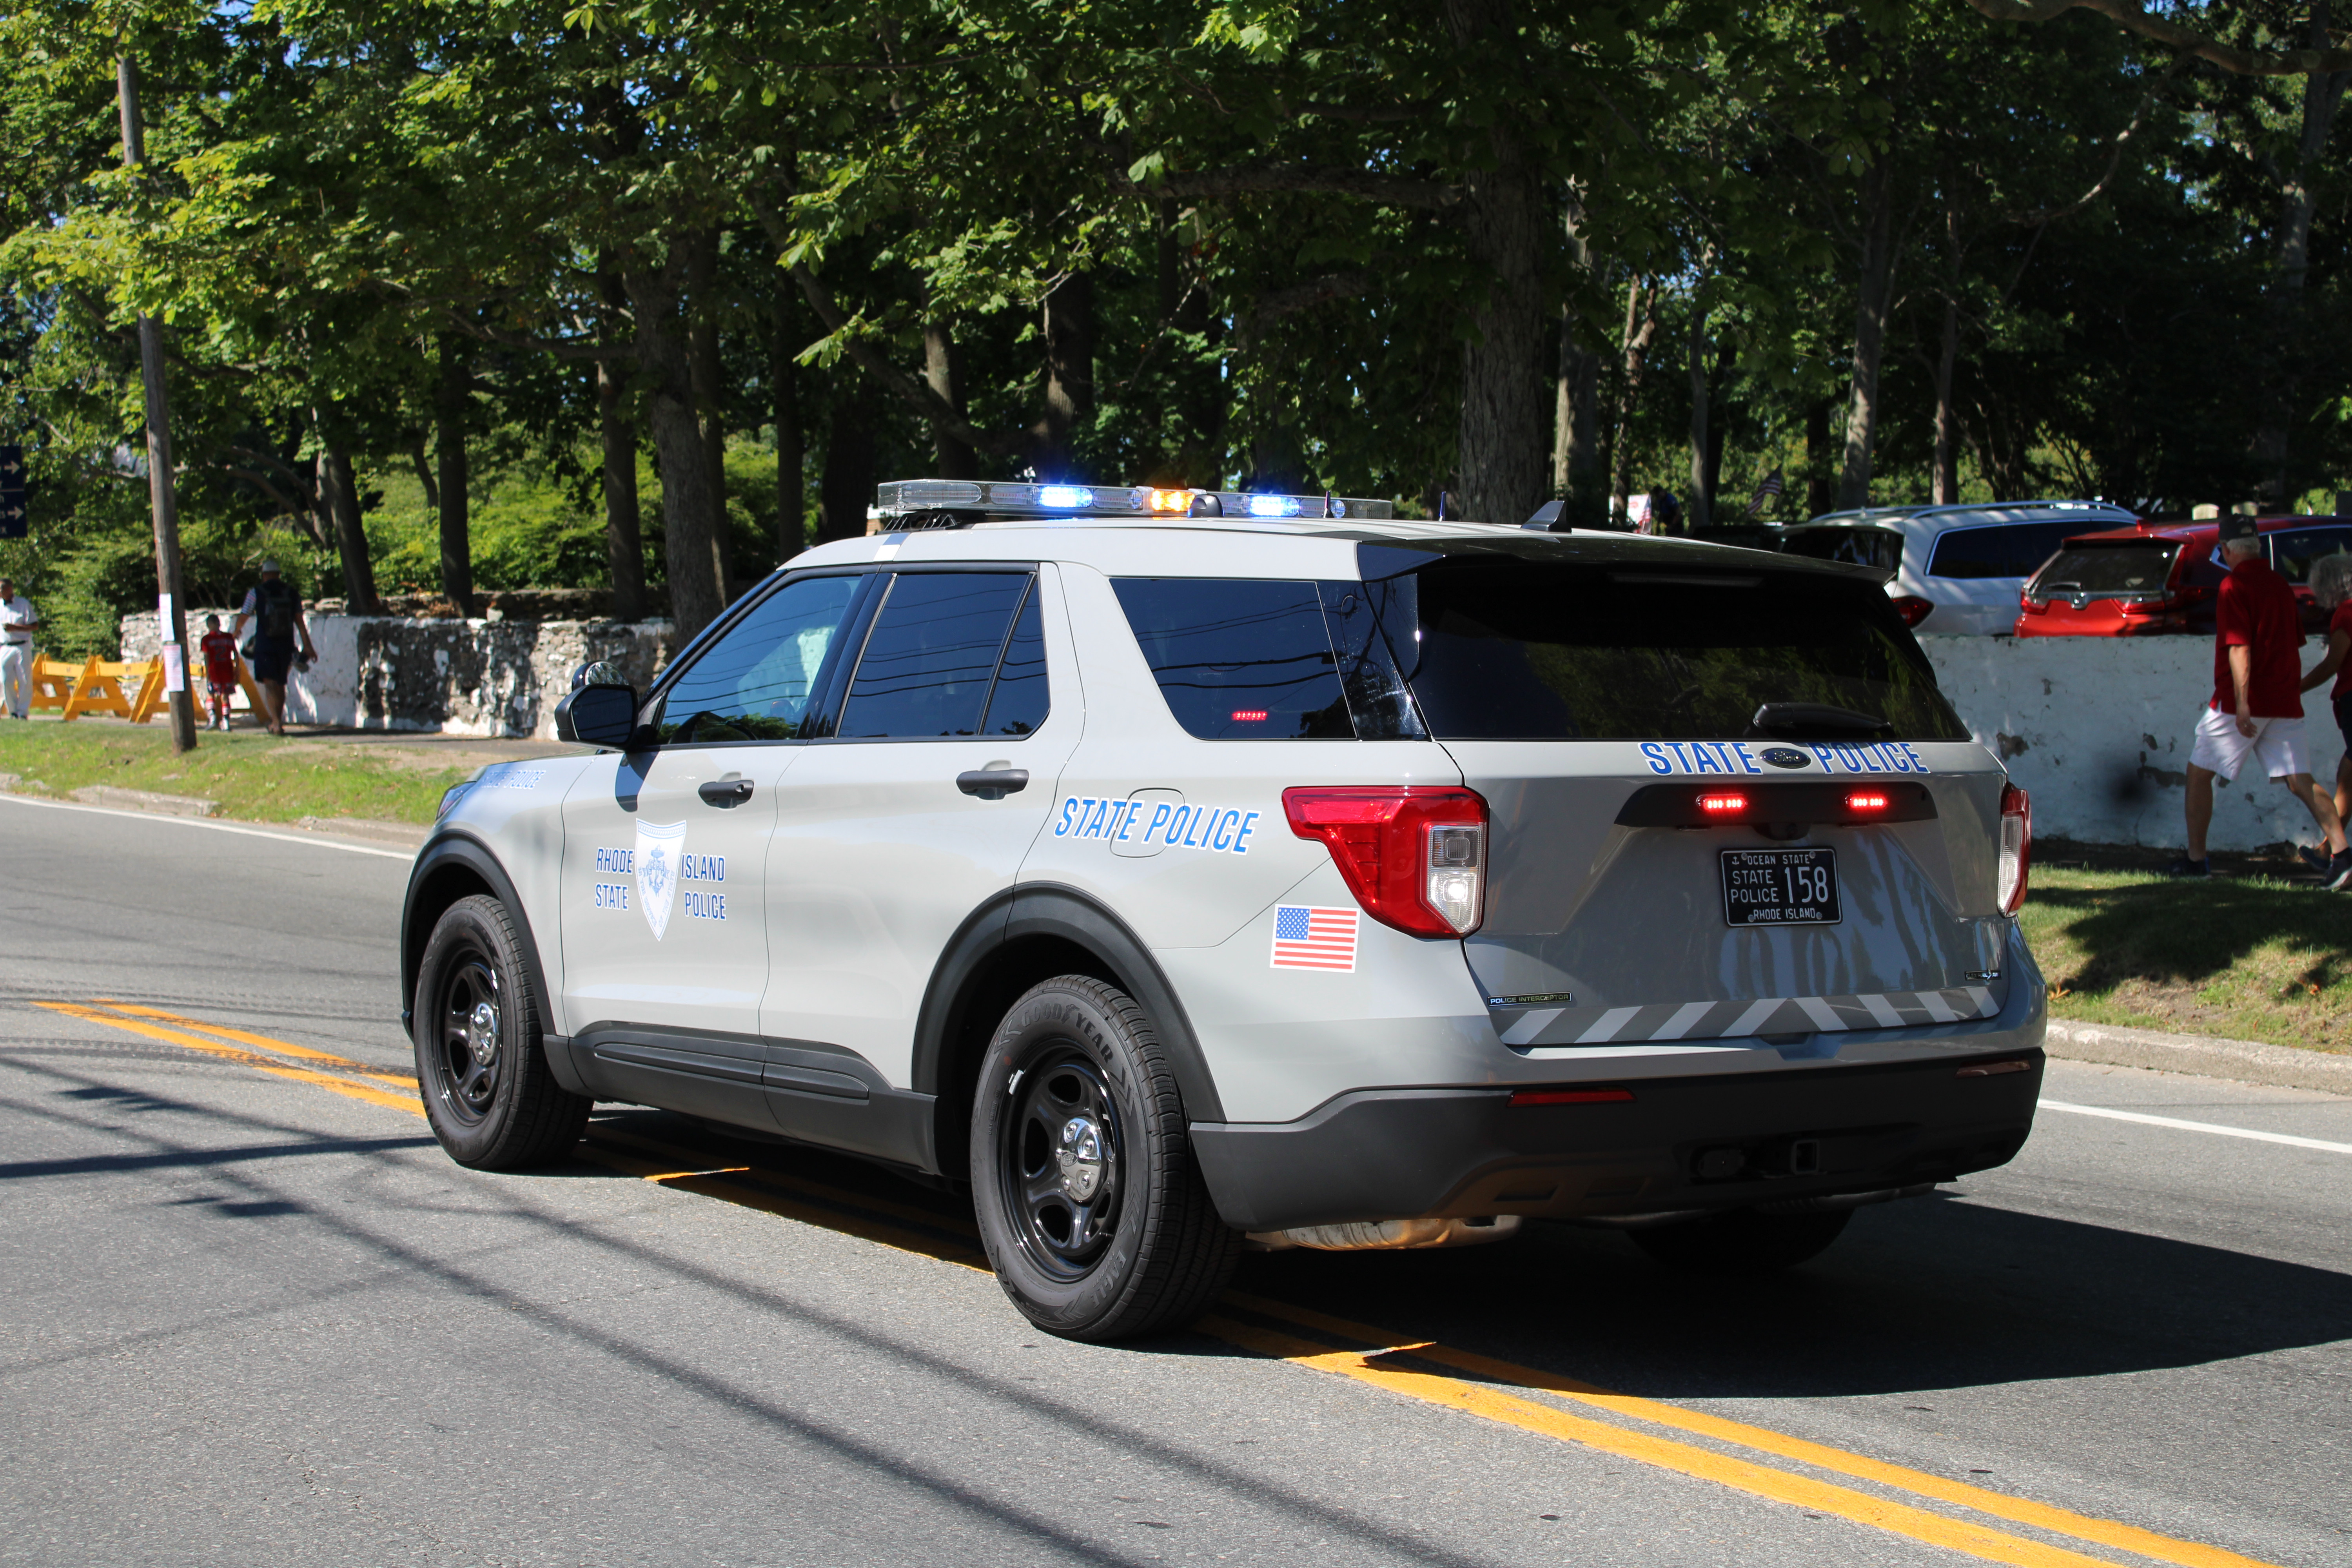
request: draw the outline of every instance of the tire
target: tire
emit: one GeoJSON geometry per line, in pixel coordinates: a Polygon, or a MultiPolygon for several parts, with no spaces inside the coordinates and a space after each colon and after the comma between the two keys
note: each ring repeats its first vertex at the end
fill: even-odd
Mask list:
{"type": "Polygon", "coordinates": [[[1109,1342],[1181,1327],[1200,1314],[1228,1280],[1240,1254],[1242,1236],[1221,1221],[1192,1156],[1181,1099],[1148,1015],[1124,993],[1092,978],[1066,974],[1032,986],[1009,1010],[991,1042],[978,1079],[971,1121],[971,1189],[982,1242],[1004,1291],[1025,1318],[1045,1332],[1074,1340],[1109,1342]]]}
{"type": "Polygon", "coordinates": [[[1787,1215],[1768,1215],[1753,1210],[1736,1210],[1694,1221],[1631,1230],[1626,1233],[1651,1258],[1675,1271],[1717,1277],[1739,1277],[1769,1274],[1803,1263],[1823,1251],[1842,1234],[1853,1214],[1848,1208],[1787,1215]]]}
{"type": "Polygon", "coordinates": [[[473,1169],[509,1171],[543,1165],[567,1156],[583,1131],[593,1101],[564,1090],[554,1079],[542,1046],[542,1016],[513,920],[500,900],[480,894],[457,900],[440,916],[425,948],[414,1004],[414,1044],[420,1092],[435,1136],[454,1161],[473,1169]]]}

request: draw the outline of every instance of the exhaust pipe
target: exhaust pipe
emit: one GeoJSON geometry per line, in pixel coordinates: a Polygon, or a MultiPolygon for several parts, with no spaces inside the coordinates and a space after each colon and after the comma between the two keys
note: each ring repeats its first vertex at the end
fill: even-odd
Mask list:
{"type": "Polygon", "coordinates": [[[1272,1251],[1302,1248],[1326,1251],[1416,1250],[1483,1245],[1507,1239],[1518,1234],[1523,1220],[1517,1215],[1461,1218],[1427,1218],[1343,1223],[1246,1235],[1258,1249],[1272,1251]]]}

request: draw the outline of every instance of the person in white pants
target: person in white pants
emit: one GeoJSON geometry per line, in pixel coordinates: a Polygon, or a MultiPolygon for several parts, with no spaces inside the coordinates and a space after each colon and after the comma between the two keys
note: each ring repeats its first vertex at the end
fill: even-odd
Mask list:
{"type": "Polygon", "coordinates": [[[19,720],[29,718],[33,651],[32,633],[41,626],[32,604],[18,595],[14,581],[0,577],[0,692],[4,692],[7,716],[19,720]]]}

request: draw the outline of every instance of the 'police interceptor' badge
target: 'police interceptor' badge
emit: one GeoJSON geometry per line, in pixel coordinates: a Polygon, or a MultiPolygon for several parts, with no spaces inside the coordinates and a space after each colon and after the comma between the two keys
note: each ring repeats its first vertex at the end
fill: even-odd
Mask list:
{"type": "Polygon", "coordinates": [[[664,937],[672,910],[679,875],[679,861],[688,824],[652,825],[642,822],[637,823],[635,854],[636,877],[643,910],[656,942],[664,937]]]}

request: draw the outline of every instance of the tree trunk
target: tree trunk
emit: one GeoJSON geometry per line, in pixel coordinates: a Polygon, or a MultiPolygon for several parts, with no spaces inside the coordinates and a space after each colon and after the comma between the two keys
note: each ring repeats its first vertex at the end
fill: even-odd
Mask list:
{"type": "Polygon", "coordinates": [[[681,644],[701,632],[725,607],[724,588],[717,569],[714,495],[703,432],[698,421],[684,326],[678,318],[677,263],[656,271],[640,262],[624,270],[623,280],[635,310],[637,363],[648,384],[647,416],[661,470],[666,561],[674,628],[681,644]]]}
{"type": "MultiPolygon", "coordinates": [[[[926,379],[932,389],[961,416],[966,411],[961,391],[960,362],[949,323],[942,320],[927,321],[924,327],[926,379]]],[[[943,428],[934,425],[935,472],[940,478],[971,479],[978,477],[977,455],[971,447],[943,428]]]]}
{"type": "Polygon", "coordinates": [[[874,383],[845,360],[836,372],[836,388],[821,482],[817,543],[859,536],[866,531],[866,513],[876,496],[876,429],[880,418],[880,390],[874,383]]]}
{"type": "Polygon", "coordinates": [[[438,473],[439,571],[443,595],[468,619],[476,614],[470,553],[469,463],[466,426],[470,410],[471,377],[462,342],[453,334],[444,334],[439,344],[439,373],[435,408],[435,442],[438,473]]]}
{"type": "Polygon", "coordinates": [[[625,622],[642,621],[646,613],[635,429],[627,414],[625,381],[615,360],[596,361],[595,369],[602,449],[602,478],[605,516],[605,541],[614,618],[625,622]]]}
{"type": "MultiPolygon", "coordinates": [[[[1487,132],[1492,167],[1473,167],[1465,179],[1463,226],[1471,256],[1487,273],[1486,290],[1474,300],[1463,363],[1463,404],[1457,439],[1456,471],[1465,516],[1517,524],[1543,500],[1546,487],[1544,326],[1548,303],[1542,279],[1549,219],[1544,195],[1517,123],[1507,110],[1495,119],[1487,132]]],[[[1445,0],[1444,21],[1456,49],[1496,55],[1516,50],[1511,0],[1445,0]]]]}
{"type": "Polygon", "coordinates": [[[405,448],[420,483],[426,507],[437,514],[440,503],[438,488],[427,453],[425,435],[420,432],[410,432],[405,448]]]}
{"type": "MultiPolygon", "coordinates": [[[[1555,390],[1552,488],[1567,501],[1567,514],[1575,526],[1596,527],[1605,521],[1603,445],[1598,395],[1600,353],[1585,344],[1574,306],[1565,305],[1560,312],[1559,361],[1555,390]]],[[[1591,273],[1595,261],[1583,237],[1580,194],[1572,184],[1566,191],[1565,241],[1569,262],[1575,272],[1591,273]]]]}
{"type": "Polygon", "coordinates": [[[330,442],[320,473],[334,521],[348,615],[376,616],[383,613],[375,584],[349,451],[338,442],[330,442]]]}
{"type": "Polygon", "coordinates": [[[1654,310],[1654,291],[1646,288],[1644,279],[1637,275],[1630,280],[1624,337],[1622,376],[1612,426],[1613,432],[1611,484],[1611,525],[1623,527],[1630,514],[1627,503],[1633,457],[1631,426],[1644,374],[1647,354],[1657,334],[1659,322],[1654,310]]]}
{"type": "MultiPolygon", "coordinates": [[[[2300,401],[2302,316],[2309,260],[2309,241],[2317,193],[2313,182],[2352,73],[2336,72],[2306,76],[2295,160],[2286,173],[2274,234],[2274,270],[2269,294],[2276,365],[2284,368],[2263,388],[2263,417],[2253,442],[2266,500],[2282,509],[2290,504],[2289,426],[2300,401]]],[[[2307,26],[2311,47],[2329,47],[2329,0],[2315,0],[2307,26]]]]}
{"type": "Polygon", "coordinates": [[[1805,423],[1806,465],[1805,516],[1814,517],[1834,510],[1834,489],[1832,478],[1830,426],[1832,403],[1824,397],[1807,404],[1805,423]]]}
{"type": "Polygon", "coordinates": [[[795,316],[788,276],[780,268],[776,272],[775,328],[772,355],[771,387],[777,468],[777,546],[780,563],[788,561],[806,547],[805,504],[805,448],[800,405],[795,316]]]}
{"type": "Polygon", "coordinates": [[[1936,505],[1957,505],[1958,486],[1957,472],[1958,442],[1958,416],[1953,395],[1959,331],[1959,313],[1957,299],[1947,297],[1935,380],[1935,424],[1931,499],[1936,505]]]}
{"type": "Polygon", "coordinates": [[[1852,388],[1836,505],[1842,510],[1867,506],[1872,479],[1879,384],[1894,271],[1894,195],[1884,158],[1870,164],[1862,183],[1864,211],[1857,305],[1853,343],[1852,388]]]}
{"type": "Polygon", "coordinates": [[[1041,479],[1078,479],[1073,447],[1074,436],[1092,418],[1095,391],[1093,367],[1095,323],[1093,279],[1085,271],[1074,271],[1045,299],[1044,319],[1048,373],[1045,418],[1038,429],[1041,445],[1036,469],[1041,479]]]}
{"type": "Polygon", "coordinates": [[[730,597],[723,586],[729,582],[726,495],[723,372],[720,358],[717,272],[719,237],[714,228],[696,234],[689,250],[688,353],[696,412],[700,426],[711,497],[713,571],[722,586],[721,600],[730,597]]]}
{"type": "Polygon", "coordinates": [[[1689,421],[1689,493],[1685,511],[1686,529],[1712,526],[1712,482],[1706,468],[1710,445],[1710,390],[1706,331],[1708,310],[1702,293],[1695,291],[1686,344],[1686,363],[1691,396],[1689,421]]]}

